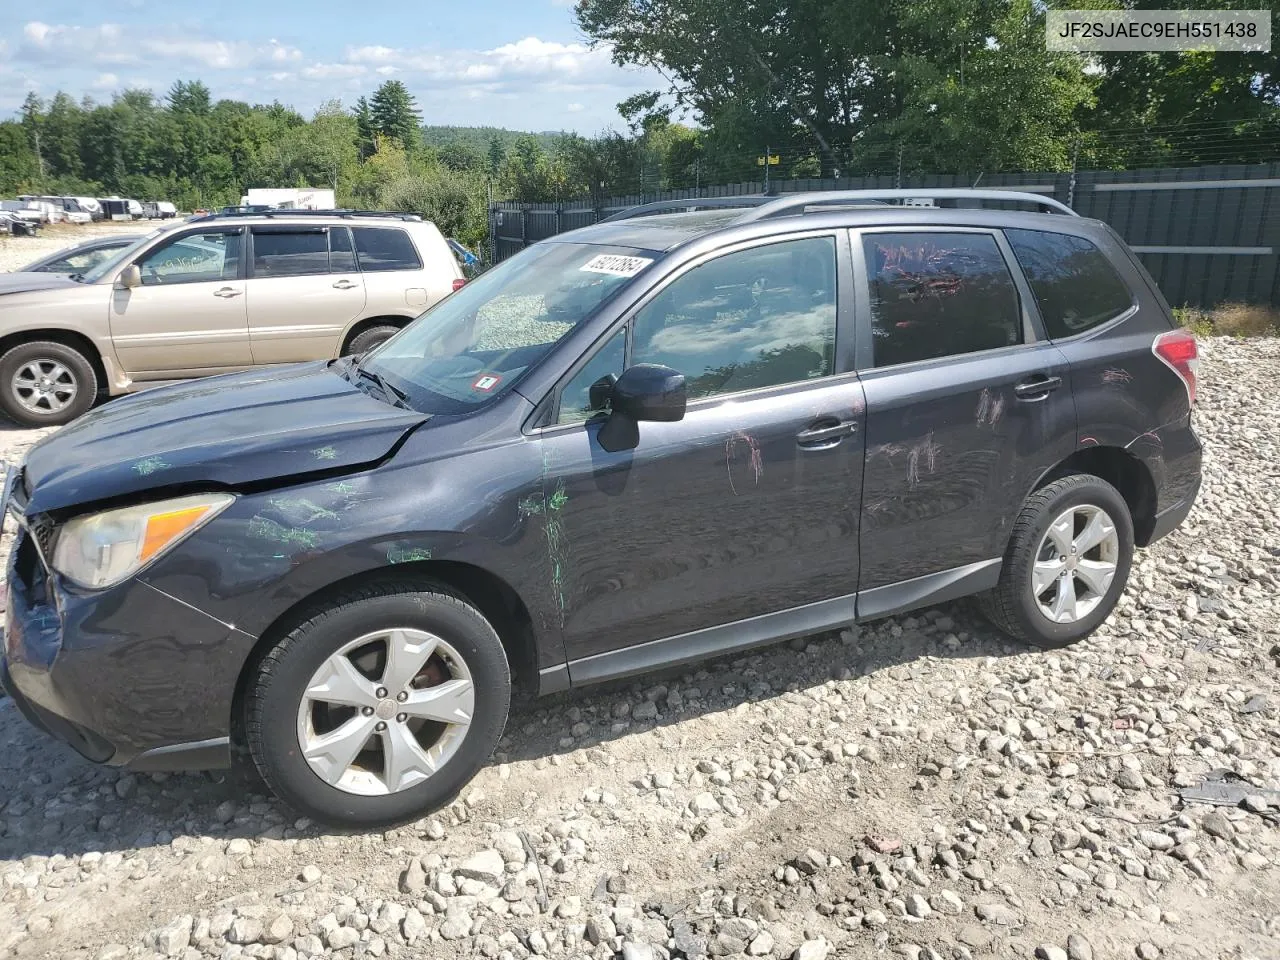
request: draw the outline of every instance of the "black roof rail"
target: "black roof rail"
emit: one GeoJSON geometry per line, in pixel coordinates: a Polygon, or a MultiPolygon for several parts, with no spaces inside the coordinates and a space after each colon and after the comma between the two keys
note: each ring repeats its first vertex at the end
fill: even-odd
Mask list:
{"type": "Polygon", "coordinates": [[[193,218],[192,222],[203,222],[212,220],[256,217],[271,218],[282,217],[370,218],[395,219],[412,222],[421,222],[423,218],[417,214],[401,212],[366,210],[340,209],[319,210],[307,209],[269,209],[261,210],[245,208],[224,208],[223,211],[207,214],[197,218],[193,218]]]}
{"type": "Polygon", "coordinates": [[[705,209],[757,207],[768,203],[775,198],[763,195],[742,195],[730,197],[686,198],[652,202],[630,207],[601,220],[600,223],[607,223],[664,213],[705,209]]]}
{"type": "Polygon", "coordinates": [[[788,194],[756,207],[737,218],[736,222],[743,223],[785,216],[803,215],[809,207],[833,207],[862,203],[890,203],[896,200],[920,199],[924,200],[987,201],[1019,202],[1034,204],[1052,213],[1079,216],[1074,210],[1053,198],[1023,191],[996,189],[933,188],[916,189],[888,189],[833,191],[788,194]]]}

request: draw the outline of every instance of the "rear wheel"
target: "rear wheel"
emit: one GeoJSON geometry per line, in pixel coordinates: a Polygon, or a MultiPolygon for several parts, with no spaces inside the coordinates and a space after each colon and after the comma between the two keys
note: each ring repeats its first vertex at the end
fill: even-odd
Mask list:
{"type": "Polygon", "coordinates": [[[389,324],[380,324],[366,329],[352,338],[345,353],[349,355],[360,355],[367,352],[399,332],[399,327],[389,324]]]}
{"type": "Polygon", "coordinates": [[[347,827],[373,828],[416,819],[448,803],[486,762],[503,731],[510,702],[510,674],[502,644],[491,626],[473,606],[443,589],[420,590],[393,580],[350,593],[296,628],[265,656],[249,686],[246,702],[246,732],[250,751],[265,780],[284,801],[316,821],[347,827]]]}
{"type": "Polygon", "coordinates": [[[99,384],[92,363],[76,349],[61,343],[49,341],[36,341],[17,345],[0,356],[0,407],[6,416],[20,425],[34,427],[63,425],[75,419],[90,409],[96,397],[99,384]]]}
{"type": "Polygon", "coordinates": [[[1091,634],[1113,610],[1126,583],[1134,551],[1132,520],[1125,500],[1113,486],[1093,475],[1068,476],[1049,484],[1029,497],[1014,527],[998,586],[980,599],[986,614],[997,626],[1017,639],[1045,648],[1059,648],[1075,642],[1091,634]]]}

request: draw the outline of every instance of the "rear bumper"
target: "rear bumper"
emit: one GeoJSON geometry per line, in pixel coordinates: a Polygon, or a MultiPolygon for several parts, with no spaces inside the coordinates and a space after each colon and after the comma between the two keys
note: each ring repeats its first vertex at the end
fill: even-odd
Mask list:
{"type": "Polygon", "coordinates": [[[1198,475],[1189,493],[1156,515],[1150,536],[1145,545],[1148,546],[1164,537],[1180,526],[1192,509],[1199,491],[1201,481],[1198,475]]]}

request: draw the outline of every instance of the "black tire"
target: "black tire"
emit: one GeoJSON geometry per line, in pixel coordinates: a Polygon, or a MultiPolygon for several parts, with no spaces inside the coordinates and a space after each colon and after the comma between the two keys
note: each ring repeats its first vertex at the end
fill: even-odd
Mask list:
{"type": "Polygon", "coordinates": [[[502,644],[490,623],[464,599],[439,586],[422,587],[402,581],[390,580],[372,583],[337,597],[332,604],[297,626],[262,658],[248,684],[245,700],[245,734],[252,757],[264,780],[283,801],[312,820],[345,828],[379,828],[415,820],[451,802],[488,760],[503,732],[507,719],[511,694],[510,670],[502,644]],[[303,690],[324,661],[343,645],[372,631],[410,627],[427,631],[445,639],[462,657],[472,677],[476,708],[458,749],[436,772],[423,781],[398,792],[376,796],[360,796],[330,785],[308,766],[299,743],[297,721],[303,690]]]}
{"type": "Polygon", "coordinates": [[[345,353],[349,355],[360,355],[367,352],[399,332],[399,327],[389,324],[380,324],[365,329],[352,338],[345,353]]]}
{"type": "Polygon", "coordinates": [[[1093,475],[1079,474],[1060,478],[1029,496],[1015,524],[1005,556],[999,583],[995,589],[978,597],[982,610],[995,626],[1016,639],[1044,649],[1063,648],[1088,636],[1110,615],[1124,589],[1132,563],[1134,548],[1132,518],[1125,500],[1112,485],[1093,475]],[[1097,605],[1089,614],[1071,623],[1057,623],[1040,610],[1032,583],[1032,572],[1041,546],[1051,525],[1069,508],[1092,505],[1105,511],[1114,524],[1118,543],[1115,574],[1109,587],[1097,605]]]}
{"type": "Polygon", "coordinates": [[[17,345],[0,356],[0,409],[9,419],[22,426],[33,427],[55,426],[69,423],[89,410],[95,402],[99,386],[93,364],[79,351],[62,343],[50,341],[34,341],[17,345]],[[39,409],[31,409],[22,402],[15,377],[22,369],[43,362],[57,363],[75,382],[76,394],[63,408],[42,413],[39,409]]]}

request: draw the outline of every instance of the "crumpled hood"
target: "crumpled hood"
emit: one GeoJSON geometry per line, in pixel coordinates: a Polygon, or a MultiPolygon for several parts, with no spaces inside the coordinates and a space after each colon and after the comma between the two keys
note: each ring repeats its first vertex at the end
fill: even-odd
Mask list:
{"type": "Polygon", "coordinates": [[[326,361],[214,377],[147,391],[106,404],[40,442],[29,451],[26,467],[27,512],[37,513],[178,484],[204,483],[229,487],[327,470],[355,469],[383,458],[408,431],[429,418],[427,414],[401,409],[370,396],[328,368],[326,361]]]}
{"type": "Polygon", "coordinates": [[[20,293],[56,287],[76,286],[77,282],[62,274],[37,272],[14,272],[12,273],[0,273],[0,295],[20,293]]]}

